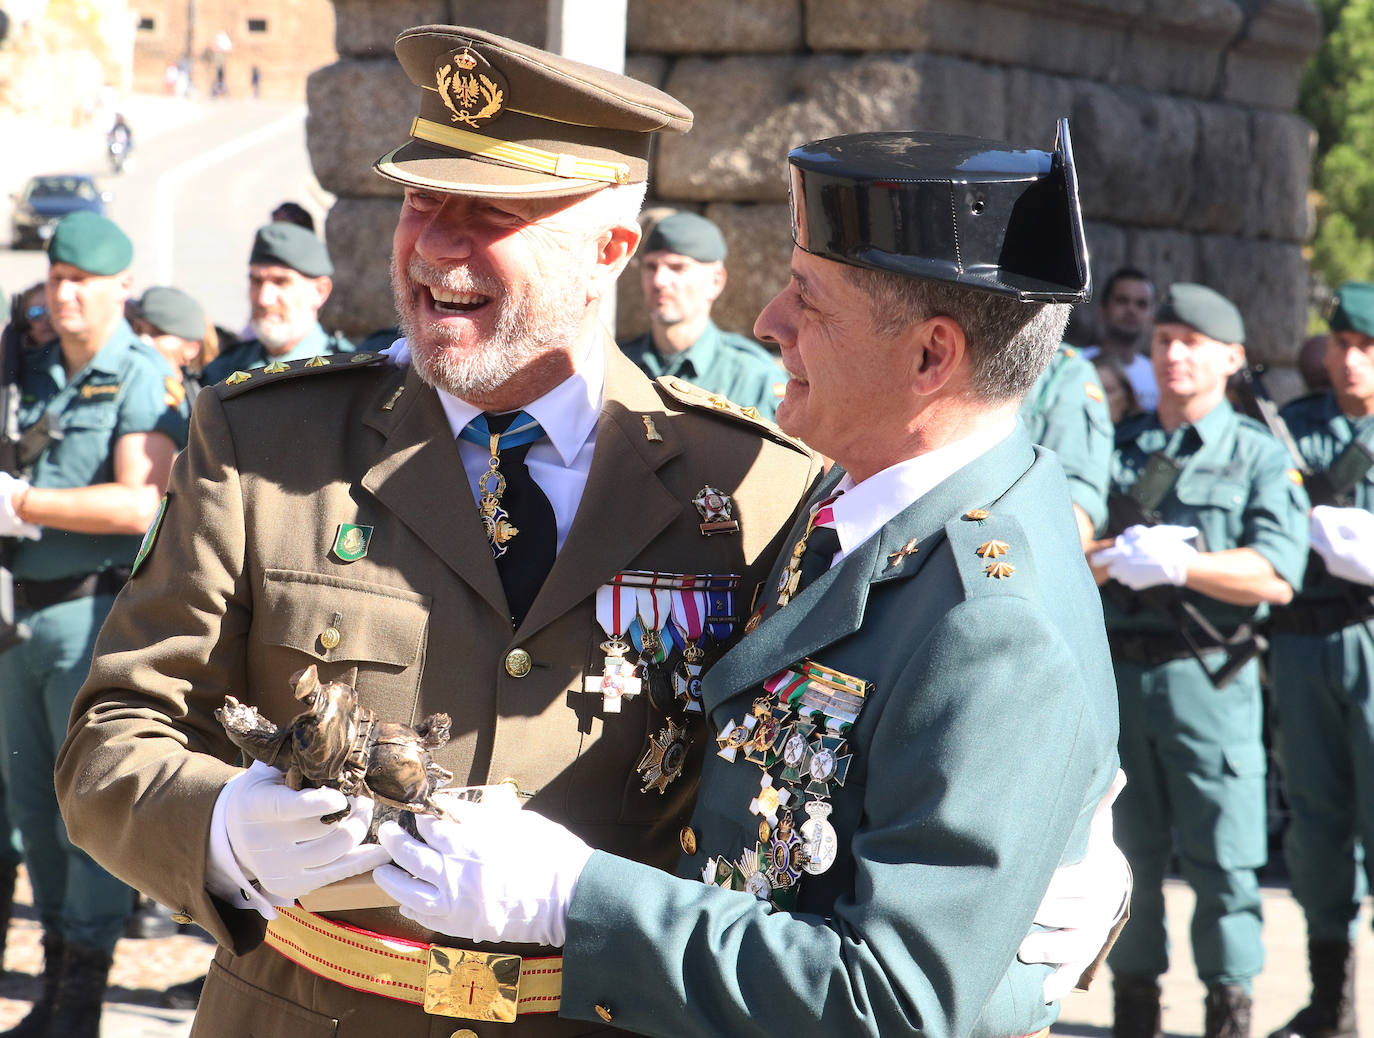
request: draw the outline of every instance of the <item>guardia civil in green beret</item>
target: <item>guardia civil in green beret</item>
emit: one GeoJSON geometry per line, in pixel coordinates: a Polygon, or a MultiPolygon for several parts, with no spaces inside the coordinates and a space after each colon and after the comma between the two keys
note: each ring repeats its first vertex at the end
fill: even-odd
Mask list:
{"type": "Polygon", "coordinates": [[[727,248],[724,236],[713,222],[688,210],[666,215],[653,224],[641,248],[640,283],[650,323],[649,331],[620,343],[621,348],[651,379],[671,375],[754,410],[766,418],[773,418],[787,379],[773,354],[748,337],[720,329],[711,318],[712,305],[725,288],[727,248]]]}
{"type": "Polygon", "coordinates": [[[1361,901],[1355,839],[1374,831],[1374,779],[1368,766],[1374,759],[1374,671],[1364,663],[1374,655],[1374,478],[1374,284],[1347,281],[1335,293],[1323,359],[1331,388],[1291,402],[1280,411],[1300,454],[1312,508],[1308,528],[1311,551],[1302,593],[1271,617],[1270,677],[1276,704],[1276,745],[1291,819],[1283,840],[1293,893],[1306,917],[1312,990],[1309,1002],[1276,1034],[1282,1038],[1312,1035],[1357,1036],[1355,939],[1361,901]]]}
{"type": "Polygon", "coordinates": [[[1150,354],[1160,394],[1159,409],[1119,425],[1112,459],[1109,538],[1091,547],[1090,557],[1101,586],[1120,699],[1122,764],[1129,781],[1116,807],[1116,838],[1130,862],[1136,883],[1130,921],[1108,959],[1113,971],[1116,1028],[1122,1033],[1147,1034],[1160,1030],[1160,977],[1169,966],[1163,890],[1164,875],[1175,853],[1187,863],[1184,874],[1196,894],[1192,952],[1205,995],[1206,1038],[1249,1034],[1253,979],[1263,966],[1260,890],[1255,870],[1266,861],[1265,749],[1262,743],[1258,624],[1301,589],[1307,554],[1307,494],[1288,454],[1263,424],[1237,413],[1226,400],[1226,380],[1245,363],[1244,321],[1233,302],[1205,285],[1182,283],[1171,286],[1156,315],[1150,354]]]}
{"type": "Polygon", "coordinates": [[[63,1034],[95,1038],[112,955],[132,903],[132,891],[66,839],[51,779],[68,712],[90,664],[96,634],[133,566],[144,531],[155,521],[175,453],[186,443],[186,410],[174,373],[159,354],[135,335],[123,316],[131,287],[132,242],[112,220],[92,213],[77,213],[59,222],[49,243],[45,302],[58,339],[21,357],[18,471],[0,472],[0,535],[10,538],[8,563],[14,576],[14,617],[31,635],[0,653],[0,746],[14,822],[20,831],[45,953],[42,993],[19,1028],[25,1034],[63,1034]]]}
{"type": "Polygon", "coordinates": [[[311,231],[291,223],[275,221],[257,230],[250,252],[248,269],[251,336],[216,358],[204,368],[203,377],[206,384],[239,377],[266,366],[354,352],[355,347],[343,334],[326,332],[317,318],[332,290],[333,265],[324,242],[311,231]]]}

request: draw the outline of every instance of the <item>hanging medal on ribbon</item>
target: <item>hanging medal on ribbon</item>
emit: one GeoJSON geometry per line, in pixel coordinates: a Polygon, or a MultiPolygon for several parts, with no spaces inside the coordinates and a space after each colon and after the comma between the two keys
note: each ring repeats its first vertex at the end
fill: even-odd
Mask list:
{"type": "Polygon", "coordinates": [[[643,587],[634,589],[635,594],[637,618],[634,625],[635,643],[640,653],[640,668],[645,669],[650,665],[664,662],[668,656],[670,646],[662,631],[669,623],[669,615],[672,603],[672,591],[665,589],[643,587]]]}
{"type": "Polygon", "coordinates": [[[506,544],[520,532],[501,503],[507,484],[505,476],[500,472],[500,450],[512,448],[535,442],[545,434],[536,420],[524,412],[519,412],[504,432],[494,433],[490,431],[485,413],[478,415],[459,432],[460,438],[489,450],[488,469],[478,481],[480,518],[495,559],[500,557],[508,551],[506,544]]]}
{"type": "Polygon", "coordinates": [[[706,595],[705,590],[684,589],[672,591],[671,623],[683,640],[682,658],[672,675],[674,690],[688,712],[701,712],[701,675],[705,653],[700,643],[705,633],[706,595]]]}
{"type": "Polygon", "coordinates": [[[600,693],[603,697],[603,709],[605,713],[620,712],[622,699],[637,696],[641,690],[641,679],[635,675],[635,666],[624,657],[632,648],[626,636],[637,615],[635,588],[603,584],[596,592],[596,614],[598,622],[608,638],[600,647],[606,655],[602,675],[584,677],[584,693],[600,693]]]}

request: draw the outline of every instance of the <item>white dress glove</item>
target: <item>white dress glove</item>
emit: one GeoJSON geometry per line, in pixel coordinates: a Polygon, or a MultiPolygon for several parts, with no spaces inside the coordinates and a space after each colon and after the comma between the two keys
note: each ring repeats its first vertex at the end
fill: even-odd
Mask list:
{"type": "Polygon", "coordinates": [[[1046,1003],[1060,1000],[1070,992],[1103,948],[1113,927],[1121,920],[1128,906],[1132,876],[1124,856],[1113,842],[1112,805],[1127,781],[1124,772],[1119,769],[1111,787],[1094,811],[1085,857],[1080,862],[1057,869],[1033,920],[1038,926],[1051,928],[1028,935],[1018,948],[1018,957],[1022,962],[1056,965],[1056,970],[1045,979],[1043,990],[1046,1003]]]}
{"type": "Polygon", "coordinates": [[[0,471],[0,536],[20,537],[37,540],[41,538],[42,532],[40,526],[22,521],[16,512],[13,499],[15,495],[30,488],[29,482],[6,472],[0,471]]]}
{"type": "Polygon", "coordinates": [[[1188,562],[1198,553],[1188,541],[1196,537],[1198,532],[1195,527],[1164,525],[1149,526],[1138,525],[1130,527],[1117,537],[1112,547],[1096,553],[1091,559],[1093,566],[1105,566],[1108,576],[1135,591],[1164,584],[1181,586],[1186,582],[1188,562]]]}
{"type": "Polygon", "coordinates": [[[1345,580],[1367,585],[1374,585],[1374,514],[1361,508],[1318,505],[1311,510],[1309,532],[1311,546],[1321,557],[1332,575],[1345,580]]]}
{"type": "Polygon", "coordinates": [[[238,907],[252,907],[269,920],[276,916],[275,908],[289,906],[297,898],[327,884],[370,871],[388,860],[388,853],[378,844],[363,844],[371,822],[373,801],[365,797],[348,797],[340,791],[328,788],[295,790],[286,787],[282,771],[261,762],[257,762],[224,786],[216,802],[211,828],[208,889],[238,907]],[[327,824],[322,817],[346,810],[344,818],[327,824]]]}
{"type": "Polygon", "coordinates": [[[377,837],[396,863],[375,869],[375,883],[399,903],[401,914],[429,929],[476,942],[531,943],[560,948],[565,942],[567,914],[577,882],[593,850],[568,830],[534,812],[481,804],[457,803],[450,809],[452,820],[418,816],[418,829],[425,842],[416,841],[392,821],[381,826],[377,837]]]}

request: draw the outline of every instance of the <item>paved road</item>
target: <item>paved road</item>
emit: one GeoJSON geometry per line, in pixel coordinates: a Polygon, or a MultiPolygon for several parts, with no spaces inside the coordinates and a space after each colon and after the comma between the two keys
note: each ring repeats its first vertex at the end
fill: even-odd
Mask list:
{"type": "MultiPolygon", "coordinates": [[[[167,987],[201,974],[214,949],[203,935],[186,934],[159,940],[123,940],[118,946],[102,1027],[103,1038],[188,1038],[193,1013],[161,1008],[158,998],[167,987]]],[[[1305,934],[1300,911],[1284,887],[1274,886],[1265,889],[1265,936],[1269,962],[1257,981],[1254,1038],[1262,1038],[1289,1018],[1305,1001],[1309,990],[1304,958],[1305,934]]],[[[1185,935],[1193,898],[1184,884],[1170,880],[1165,894],[1172,932],[1176,937],[1174,966],[1164,979],[1164,1026],[1169,1037],[1201,1035],[1203,990],[1195,977],[1185,935]]],[[[24,903],[12,928],[5,964],[10,971],[0,982],[0,1027],[9,1027],[23,1015],[37,991],[36,975],[41,964],[38,926],[24,903]]],[[[1110,976],[1104,972],[1088,993],[1074,993],[1065,1002],[1060,1020],[1052,1030],[1055,1036],[1109,1036],[1111,1017],[1110,976]]],[[[1374,939],[1366,909],[1359,940],[1359,995],[1363,1038],[1374,1038],[1374,939]]],[[[21,901],[26,901],[27,889],[21,886],[21,901]]]]}
{"type": "MultiPolygon", "coordinates": [[[[216,323],[238,330],[247,321],[246,265],[253,234],[282,200],[295,199],[312,211],[319,227],[330,200],[313,179],[305,143],[303,104],[245,100],[189,102],[147,98],[130,106],[137,142],[133,166],[120,176],[107,172],[100,137],[94,134],[50,131],[22,156],[6,160],[0,187],[5,193],[0,241],[9,242],[8,194],[32,174],[60,170],[89,172],[114,196],[108,211],[135,242],[135,292],[154,284],[174,283],[200,300],[216,323]]],[[[42,252],[0,250],[0,285],[12,292],[44,278],[47,267],[42,252]]]]}

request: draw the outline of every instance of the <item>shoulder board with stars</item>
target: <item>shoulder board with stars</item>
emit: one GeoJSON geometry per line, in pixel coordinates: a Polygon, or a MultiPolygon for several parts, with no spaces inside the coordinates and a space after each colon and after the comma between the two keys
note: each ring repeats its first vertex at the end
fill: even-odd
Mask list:
{"type": "Polygon", "coordinates": [[[1032,559],[1024,529],[1014,517],[997,515],[984,508],[973,508],[946,525],[945,529],[964,588],[966,597],[1015,591],[1031,576],[1032,559]]]}
{"type": "Polygon", "coordinates": [[[674,376],[663,376],[654,381],[659,392],[669,403],[711,413],[747,426],[775,441],[804,453],[810,453],[809,449],[799,440],[784,433],[772,422],[762,417],[756,408],[742,406],[719,394],[710,392],[674,376]]]}
{"type": "Polygon", "coordinates": [[[276,361],[264,367],[232,372],[215,387],[221,399],[229,399],[259,387],[284,381],[303,376],[360,369],[385,365],[387,358],[378,353],[352,353],[323,355],[289,362],[276,361]]]}

